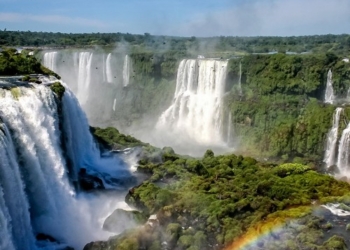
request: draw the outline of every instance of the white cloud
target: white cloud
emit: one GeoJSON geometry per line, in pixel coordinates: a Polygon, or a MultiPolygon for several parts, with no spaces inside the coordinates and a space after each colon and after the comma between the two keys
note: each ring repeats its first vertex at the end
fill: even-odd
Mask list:
{"type": "Polygon", "coordinates": [[[68,25],[80,26],[104,29],[108,28],[109,25],[105,23],[98,20],[89,19],[76,17],[70,17],[59,15],[36,15],[28,14],[12,13],[0,12],[0,22],[20,23],[27,22],[36,22],[48,24],[49,23],[53,24],[68,25]]]}
{"type": "Polygon", "coordinates": [[[179,35],[214,36],[224,35],[243,36],[270,35],[286,36],[295,35],[301,35],[350,33],[350,0],[299,0],[272,0],[270,1],[251,1],[224,11],[195,15],[191,21],[184,23],[172,28],[172,32],[179,35]]]}

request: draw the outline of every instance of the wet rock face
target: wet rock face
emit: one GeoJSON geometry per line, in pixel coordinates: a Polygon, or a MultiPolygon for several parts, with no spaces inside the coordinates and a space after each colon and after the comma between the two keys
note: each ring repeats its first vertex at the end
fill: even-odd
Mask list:
{"type": "MultiPolygon", "coordinates": [[[[38,233],[36,236],[36,238],[39,243],[40,246],[40,242],[44,242],[48,242],[56,244],[60,244],[60,242],[56,239],[50,235],[42,233],[38,233]]],[[[59,249],[66,250],[73,250],[75,249],[69,246],[63,246],[59,249]]],[[[46,244],[48,243],[44,243],[46,244]]]]}
{"type": "Polygon", "coordinates": [[[82,168],[81,170],[80,168],[79,177],[80,187],[84,190],[89,191],[87,190],[98,189],[103,189],[105,188],[103,184],[103,182],[99,177],[91,175],[86,172],[86,169],[82,168]]]}
{"type": "Polygon", "coordinates": [[[91,242],[84,246],[83,250],[101,250],[108,249],[109,244],[106,242],[101,241],[97,241],[95,242],[91,242]]]}

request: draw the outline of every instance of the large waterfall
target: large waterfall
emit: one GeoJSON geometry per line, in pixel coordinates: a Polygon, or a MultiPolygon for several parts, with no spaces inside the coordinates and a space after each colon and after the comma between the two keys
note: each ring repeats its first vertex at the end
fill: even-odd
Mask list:
{"type": "Polygon", "coordinates": [[[176,87],[173,103],[160,117],[157,124],[157,128],[161,130],[170,131],[178,137],[186,137],[191,140],[203,145],[223,145],[222,130],[222,120],[223,112],[222,107],[226,76],[227,65],[227,61],[211,59],[187,59],[181,61],[178,69],[176,87]]]}
{"type": "Polygon", "coordinates": [[[336,149],[338,138],[338,132],[340,116],[343,111],[343,108],[337,107],[333,115],[333,123],[332,127],[328,133],[327,137],[326,148],[324,159],[324,163],[325,163],[327,168],[328,168],[336,163],[336,149]]]}
{"type": "Polygon", "coordinates": [[[329,68],[329,70],[327,74],[327,81],[325,94],[325,98],[324,102],[327,103],[333,104],[334,102],[335,96],[334,98],[333,83],[332,76],[332,72],[329,68]]]}
{"type": "Polygon", "coordinates": [[[50,70],[55,71],[57,70],[56,64],[57,56],[57,52],[46,52],[44,55],[43,61],[43,65],[50,69],[50,70]]]}
{"type": "Polygon", "coordinates": [[[0,233],[0,249],[37,249],[41,248],[40,242],[36,242],[34,235],[40,233],[50,235],[58,240],[76,248],[81,249],[89,241],[106,239],[111,235],[101,230],[101,220],[111,213],[117,206],[116,200],[112,205],[110,200],[96,201],[97,198],[88,198],[75,192],[69,181],[65,153],[73,165],[72,174],[75,178],[80,168],[85,168],[89,171],[101,171],[114,178],[118,178],[121,173],[126,179],[129,173],[126,165],[119,158],[99,158],[100,154],[93,141],[86,118],[71,92],[67,88],[62,101],[63,126],[59,125],[59,114],[53,93],[48,87],[34,84],[28,87],[18,87],[11,90],[0,89],[0,233]],[[62,144],[65,140],[65,152],[62,149],[62,144]]]}

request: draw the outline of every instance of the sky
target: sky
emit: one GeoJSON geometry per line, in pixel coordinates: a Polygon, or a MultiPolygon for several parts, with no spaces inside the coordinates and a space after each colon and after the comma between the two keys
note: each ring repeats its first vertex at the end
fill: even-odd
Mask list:
{"type": "Polygon", "coordinates": [[[339,34],[350,34],[350,0],[0,0],[0,29],[27,31],[35,31],[73,33],[112,33],[116,32],[138,34],[149,33],[153,35],[191,36],[205,37],[216,36],[285,36],[306,35],[339,34]]]}

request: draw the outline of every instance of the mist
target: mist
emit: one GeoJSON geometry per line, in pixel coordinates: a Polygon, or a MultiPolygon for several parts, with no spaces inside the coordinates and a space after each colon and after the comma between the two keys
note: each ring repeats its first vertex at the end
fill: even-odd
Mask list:
{"type": "MultiPolygon", "coordinates": [[[[89,120],[89,124],[93,126],[104,127],[112,126],[117,128],[123,133],[131,135],[143,141],[161,148],[167,146],[173,147],[176,152],[183,154],[195,156],[202,156],[206,150],[210,148],[216,153],[224,153],[234,150],[227,143],[226,139],[222,138],[223,120],[226,115],[221,107],[225,90],[226,67],[227,61],[198,59],[186,62],[186,68],[177,68],[177,75],[167,82],[168,96],[160,100],[157,107],[149,108],[143,105],[144,98],[155,98],[151,96],[145,97],[145,89],[149,88],[142,76],[142,72],[135,72],[132,65],[132,61],[129,56],[131,47],[126,43],[122,43],[109,52],[98,48],[91,50],[76,50],[42,51],[44,65],[51,67],[60,75],[77,97],[89,120]],[[193,74],[199,74],[200,80],[188,83],[185,79],[189,78],[193,74]],[[185,105],[189,105],[190,111],[184,111],[185,105]],[[173,113],[180,108],[182,113],[173,113]],[[180,72],[188,72],[188,77],[180,72]],[[200,70],[193,71],[194,66],[200,70]],[[213,90],[217,84],[217,91],[213,90]],[[192,91],[191,97],[187,95],[192,91]],[[190,118],[186,118],[189,112],[190,118]]],[[[216,46],[217,40],[213,39],[208,42],[201,41],[197,47],[189,50],[189,54],[204,53],[216,46]]],[[[164,42],[163,50],[170,46],[164,42]]],[[[149,60],[158,60],[153,57],[149,60]]]]}

